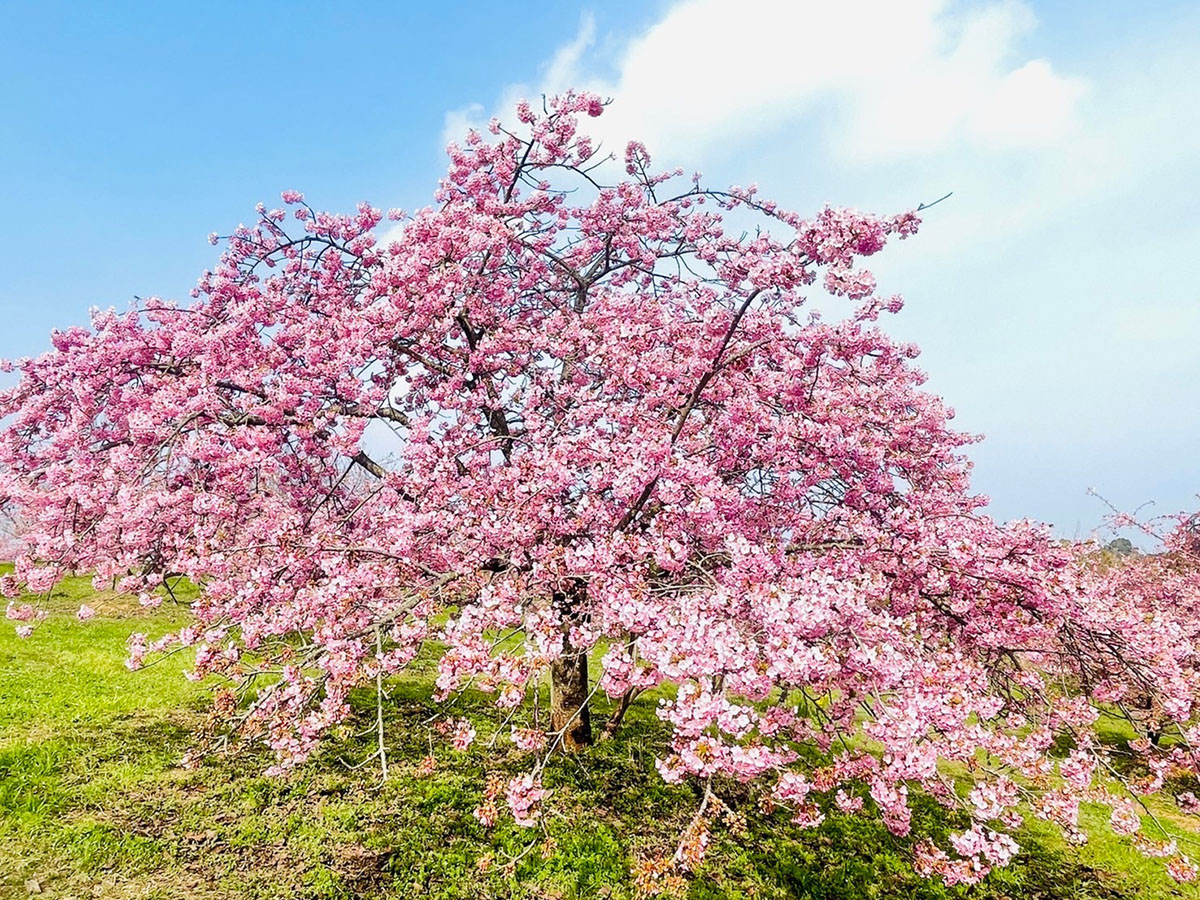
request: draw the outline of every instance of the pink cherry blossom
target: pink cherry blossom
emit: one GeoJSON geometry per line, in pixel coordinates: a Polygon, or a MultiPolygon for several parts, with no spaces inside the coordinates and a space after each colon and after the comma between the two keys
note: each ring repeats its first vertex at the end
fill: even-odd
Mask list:
{"type": "MultiPolygon", "coordinates": [[[[1162,536],[1164,551],[1113,562],[1093,545],[1065,545],[1037,522],[996,522],[970,484],[969,435],[953,428],[953,411],[925,388],[916,346],[890,338],[883,323],[904,305],[878,289],[866,259],[918,231],[916,212],[882,216],[830,206],[806,217],[742,187],[722,190],[654,165],[648,148],[635,142],[609,164],[580,125],[604,110],[599,97],[567,92],[447,147],[448,167],[429,204],[382,231],[383,213],[365,203],[343,214],[316,209],[296,190],[230,233],[186,304],[155,298],[52,334],[50,352],[13,364],[20,381],[0,392],[0,503],[23,525],[13,573],[0,578],[8,615],[27,636],[57,578],[80,571],[154,606],[183,578],[202,588],[186,627],[162,638],[130,637],[128,667],[183,646],[196,648],[191,676],[246,686],[216,708],[232,730],[271,749],[278,773],[300,765],[351,710],[351,695],[405,672],[424,647],[439,646],[433,699],[447,703],[469,687],[494,698],[499,731],[538,759],[488,797],[475,816],[490,825],[501,793],[519,825],[532,825],[549,796],[539,781],[547,753],[583,748],[593,737],[588,695],[603,690],[622,711],[648,689],[676,686],[656,708],[671,743],[655,766],[668,782],[743,783],[808,827],[832,808],[870,810],[897,836],[913,829],[910,799],[920,791],[961,809],[973,824],[941,847],[918,842],[917,867],[952,884],[973,884],[1018,851],[1010,835],[1030,809],[1079,842],[1079,808],[1110,770],[1096,724],[1102,714],[1128,717],[1139,775],[1126,791],[1159,791],[1173,772],[1200,772],[1200,575],[1194,524],[1182,518],[1162,536]],[[548,723],[534,716],[532,697],[550,679],[559,698],[548,723]],[[964,797],[943,781],[947,762],[974,774],[964,797]],[[268,685],[249,676],[266,665],[281,674],[268,685]]],[[[447,735],[459,751],[473,744],[473,726],[460,721],[447,735]]],[[[1118,803],[1112,825],[1130,834],[1132,815],[1118,803]]],[[[1131,839],[1147,853],[1163,849],[1139,832],[1131,839]]]]}
{"type": "Polygon", "coordinates": [[[464,751],[468,749],[474,740],[476,735],[476,731],[469,719],[463,718],[456,722],[452,732],[452,744],[455,750],[460,751],[464,751]]]}
{"type": "Polygon", "coordinates": [[[1186,883],[1194,881],[1197,876],[1197,867],[1191,860],[1182,855],[1178,855],[1171,858],[1166,865],[1167,871],[1173,879],[1181,883],[1186,883]]]}
{"type": "Polygon", "coordinates": [[[1133,803],[1128,798],[1121,798],[1113,804],[1111,814],[1111,826],[1114,832],[1123,836],[1131,836],[1137,834],[1141,827],[1141,819],[1133,803]]]}
{"type": "Polygon", "coordinates": [[[34,619],[38,610],[33,606],[29,604],[17,604],[10,601],[6,607],[6,618],[12,621],[17,621],[26,622],[34,619]]]}
{"type": "Polygon", "coordinates": [[[541,802],[550,792],[542,788],[540,780],[534,774],[528,773],[508,781],[505,798],[517,824],[527,828],[536,825],[541,802]]]}

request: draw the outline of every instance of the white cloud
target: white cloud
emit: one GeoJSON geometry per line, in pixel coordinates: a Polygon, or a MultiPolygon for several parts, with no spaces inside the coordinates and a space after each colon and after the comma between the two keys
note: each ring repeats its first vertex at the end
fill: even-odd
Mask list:
{"type": "Polygon", "coordinates": [[[478,129],[485,116],[485,109],[482,104],[475,102],[458,109],[447,112],[444,119],[443,136],[443,143],[448,143],[452,141],[460,141],[467,132],[473,128],[478,129]]]}
{"type": "Polygon", "coordinates": [[[1048,61],[1038,58],[1007,74],[993,87],[990,94],[969,116],[969,126],[976,137],[996,147],[1016,147],[1048,144],[1068,135],[1076,124],[1074,114],[1077,102],[1084,92],[1084,84],[1078,79],[1065,79],[1056,75],[1048,61]]]}
{"type": "MultiPolygon", "coordinates": [[[[595,21],[586,17],[577,35],[544,65],[537,85],[511,85],[500,100],[502,110],[518,97],[582,86],[616,100],[600,127],[615,142],[637,135],[653,152],[675,158],[682,152],[697,153],[735,133],[742,139],[819,110],[834,109],[836,120],[826,139],[837,154],[869,162],[937,152],[960,142],[984,148],[1034,147],[1062,140],[1075,128],[1075,106],[1087,87],[1081,79],[1060,75],[1047,60],[1019,59],[1015,45],[1035,24],[1029,8],[1017,2],[995,2],[965,10],[948,0],[736,0],[689,0],[672,7],[658,23],[623,47],[610,80],[591,75],[584,59],[595,38],[595,21]]],[[[455,137],[482,118],[482,109],[474,106],[447,115],[447,137],[455,137]]]]}
{"type": "Polygon", "coordinates": [[[571,41],[561,46],[548,63],[544,67],[542,81],[546,84],[558,89],[571,86],[573,80],[580,75],[582,57],[595,41],[595,21],[593,15],[585,14],[576,37],[571,41]]]}

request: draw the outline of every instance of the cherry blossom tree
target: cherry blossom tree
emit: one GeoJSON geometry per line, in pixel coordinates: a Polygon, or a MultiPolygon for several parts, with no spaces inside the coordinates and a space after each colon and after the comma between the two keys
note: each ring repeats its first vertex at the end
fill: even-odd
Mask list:
{"type": "MultiPolygon", "coordinates": [[[[23,518],[23,549],[3,592],[47,592],[62,573],[87,570],[154,605],[184,577],[201,587],[193,624],[157,640],[132,636],[129,665],[179,647],[195,647],[194,676],[228,679],[216,705],[236,732],[268,742],[282,771],[301,763],[330,726],[350,715],[349,692],[402,672],[424,646],[439,646],[436,699],[469,689],[492,693],[505,734],[531,758],[526,775],[489,781],[477,818],[487,825],[506,813],[532,826],[548,796],[540,777],[548,755],[615,733],[628,706],[653,688],[672,743],[657,765],[666,781],[698,780],[704,798],[666,873],[696,865],[730,780],[762,785],[762,802],[813,826],[831,809],[877,815],[899,836],[910,832],[910,793],[922,789],[973,822],[945,845],[916,844],[917,866],[950,882],[974,882],[1017,852],[1012,833],[1027,813],[1055,821],[1077,839],[1080,801],[1108,803],[1119,832],[1141,836],[1140,792],[1160,788],[1169,769],[1195,770],[1194,581],[1179,586],[1194,605],[1146,624],[1144,589],[1165,598],[1150,575],[1128,592],[1115,574],[1029,522],[994,523],[969,485],[968,443],[914,364],[917,348],[891,340],[878,324],[901,300],[880,295],[862,260],[918,229],[915,212],[885,218],[832,207],[805,218],[743,189],[718,190],[652,166],[646,147],[631,142],[615,163],[578,126],[604,110],[596,96],[568,93],[449,147],[449,170],[428,209],[393,214],[386,241],[383,214],[364,204],[351,216],[317,211],[296,191],[226,238],[219,264],[201,278],[189,306],[152,299],[127,312],[95,312],[91,327],[55,332],[49,354],[17,363],[21,381],[0,395],[0,499],[23,518]],[[1152,768],[1144,784],[1117,779],[1095,725],[1131,695],[1145,696],[1157,730],[1173,740],[1130,750],[1152,768]],[[818,289],[834,296],[842,312],[823,318],[805,297],[818,289]],[[615,702],[602,731],[588,702],[600,691],[615,702]],[[547,680],[552,688],[548,721],[528,701],[547,680]]],[[[1138,836],[1183,878],[1194,871],[1176,845],[1138,836]]],[[[442,732],[460,750],[476,737],[470,721],[446,719],[442,732]]],[[[38,605],[12,602],[8,613],[27,634],[37,627],[38,605]]],[[[380,704],[378,760],[387,774],[385,719],[380,704]]]]}

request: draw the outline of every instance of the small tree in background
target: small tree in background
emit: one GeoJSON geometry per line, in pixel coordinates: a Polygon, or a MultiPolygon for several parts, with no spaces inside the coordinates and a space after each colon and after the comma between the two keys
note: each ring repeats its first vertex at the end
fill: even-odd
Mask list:
{"type": "MultiPolygon", "coordinates": [[[[88,570],[151,603],[180,576],[201,585],[194,624],[150,644],[134,635],[130,664],[177,645],[196,646],[195,674],[232,678],[243,700],[222,706],[231,726],[272,746],[281,771],[302,762],[326,730],[349,714],[349,691],[403,671],[427,642],[441,641],[437,698],[472,688],[492,693],[531,765],[503,791],[517,822],[533,823],[545,794],[539,778],[548,753],[584,749],[597,735],[588,702],[599,690],[618,701],[608,734],[640,692],[670,682],[679,690],[658,706],[673,747],[657,764],[665,780],[699,779],[704,798],[673,865],[693,866],[726,779],[757,783],[802,824],[817,825],[829,807],[878,813],[895,834],[909,833],[911,789],[967,810],[975,823],[944,847],[917,845],[917,866],[950,882],[973,882],[1017,851],[1010,833],[1028,808],[1076,835],[1080,800],[1107,802],[1122,834],[1141,829],[1129,792],[1108,793],[1108,752],[1094,737],[1098,715],[1120,714],[1122,690],[1146,691],[1178,738],[1169,750],[1138,750],[1153,766],[1193,767],[1196,679],[1181,641],[1146,650],[1158,627],[1130,617],[1108,577],[1030,523],[994,524],[969,488],[964,436],[913,364],[916,348],[892,341],[876,324],[901,301],[879,295],[861,260],[918,228],[914,213],[884,218],[831,208],[806,219],[742,189],[719,191],[653,168],[644,146],[629,144],[618,181],[576,120],[604,109],[597,97],[567,93],[537,112],[522,103],[514,132],[499,125],[449,148],[450,166],[431,207],[404,217],[394,241],[376,242],[381,213],[363,204],[353,216],[317,212],[295,191],[282,196],[301,232],[286,231],[287,210],[259,208],[258,221],[229,235],[219,265],[202,277],[189,307],[152,299],[129,313],[96,312],[92,327],[55,333],[52,353],[19,364],[21,383],[0,395],[0,498],[26,516],[25,549],[3,589],[47,591],[63,572],[88,570]],[[831,321],[807,311],[804,293],[818,283],[846,304],[831,321]],[[544,678],[553,686],[549,722],[538,720],[526,701],[544,678]],[[963,797],[938,764],[961,763],[975,784],[963,797]],[[746,234],[729,231],[729,213],[763,226],[746,234]],[[1051,752],[1061,738],[1075,748],[1063,759],[1051,752]],[[363,441],[368,425],[392,436],[363,441]]],[[[1179,878],[1193,870],[1175,848],[1139,836],[1147,851],[1169,855],[1179,878]]],[[[32,623],[35,608],[11,603],[10,616],[32,623]]],[[[460,722],[453,740],[465,748],[474,733],[460,722]]],[[[387,772],[382,716],[378,754],[387,772]]]]}
{"type": "Polygon", "coordinates": [[[1104,545],[1103,549],[1107,552],[1120,557],[1128,556],[1134,554],[1136,551],[1130,539],[1121,537],[1113,539],[1104,545]]]}

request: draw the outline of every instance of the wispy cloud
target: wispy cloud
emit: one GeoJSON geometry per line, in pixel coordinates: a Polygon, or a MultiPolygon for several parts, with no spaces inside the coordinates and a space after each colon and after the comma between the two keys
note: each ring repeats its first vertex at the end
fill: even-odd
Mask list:
{"type": "MultiPolygon", "coordinates": [[[[824,109],[834,110],[827,141],[839,155],[874,161],[923,155],[960,144],[991,149],[1034,147],[1065,140],[1075,131],[1077,104],[1088,88],[1084,79],[1058,73],[1049,60],[1020,58],[1019,42],[1035,25],[1030,9],[1017,2],[996,2],[966,9],[945,0],[854,0],[832,4],[821,0],[693,0],[673,6],[662,19],[622,48],[610,79],[596,77],[587,64],[587,52],[595,40],[595,22],[587,16],[576,35],[546,63],[537,84],[509,86],[500,104],[524,94],[551,93],[569,87],[586,87],[616,100],[602,127],[613,137],[637,136],[659,152],[672,157],[726,141],[732,131],[742,139],[824,109]]],[[[447,117],[448,135],[483,117],[478,103],[447,117]]]]}

